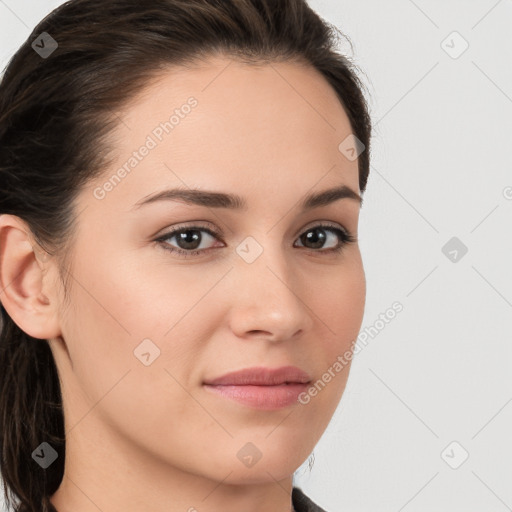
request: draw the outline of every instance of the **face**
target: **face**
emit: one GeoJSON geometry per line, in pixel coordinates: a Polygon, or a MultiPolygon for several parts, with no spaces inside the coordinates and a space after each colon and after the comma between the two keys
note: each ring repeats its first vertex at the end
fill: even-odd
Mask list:
{"type": "Polygon", "coordinates": [[[331,86],[314,69],[291,62],[254,67],[217,57],[191,70],[170,70],[119,114],[121,121],[114,135],[117,161],[101,177],[85,186],[77,200],[78,228],[72,254],[69,308],[61,308],[61,338],[50,340],[62,380],[68,442],[92,435],[109,449],[207,478],[229,477],[228,482],[265,482],[290,476],[310,455],[340,401],[349,372],[350,359],[338,363],[356,338],[361,325],[365,298],[365,279],[358,241],[346,242],[346,235],[357,238],[360,203],[346,193],[347,188],[359,195],[357,160],[348,160],[337,147],[351,132],[349,121],[331,86]],[[252,402],[232,399],[203,384],[227,373],[251,367],[277,368],[292,365],[304,370],[311,380],[299,397],[287,402],[277,388],[256,394],[252,402]],[[155,194],[174,189],[185,191],[198,190],[237,196],[242,204],[231,205],[221,196],[197,198],[172,196],[155,199],[155,194]],[[303,209],[305,197],[345,186],[345,192],[303,209]],[[247,454],[260,461],[245,464],[247,454]]]}

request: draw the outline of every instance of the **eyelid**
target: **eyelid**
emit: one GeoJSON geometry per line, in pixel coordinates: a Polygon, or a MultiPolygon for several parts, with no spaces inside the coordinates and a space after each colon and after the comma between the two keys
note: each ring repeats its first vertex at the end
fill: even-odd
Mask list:
{"type": "Polygon", "coordinates": [[[176,224],[169,226],[160,234],[154,235],[153,239],[165,237],[174,234],[178,231],[187,229],[200,228],[210,232],[210,234],[217,236],[222,236],[223,232],[216,227],[213,223],[206,221],[187,221],[185,222],[176,224]]]}
{"type": "Polygon", "coordinates": [[[330,227],[342,230],[348,235],[351,232],[341,224],[333,221],[323,220],[317,220],[307,224],[298,231],[295,236],[298,236],[309,229],[323,226],[324,227],[330,227]]]}
{"type": "MultiPolygon", "coordinates": [[[[171,227],[173,228],[160,234],[154,236],[159,238],[173,234],[180,230],[196,228],[200,228],[210,232],[210,234],[220,237],[223,236],[223,231],[219,229],[212,223],[208,221],[192,221],[194,220],[176,224],[171,227]]],[[[333,221],[323,220],[314,220],[302,227],[296,232],[294,236],[298,236],[308,229],[321,226],[320,225],[341,229],[348,235],[352,233],[346,227],[339,223],[333,221]]]]}

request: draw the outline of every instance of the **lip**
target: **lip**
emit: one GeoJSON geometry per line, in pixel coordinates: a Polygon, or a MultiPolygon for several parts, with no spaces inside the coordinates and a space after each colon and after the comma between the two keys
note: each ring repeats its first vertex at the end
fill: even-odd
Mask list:
{"type": "Polygon", "coordinates": [[[246,385],[273,386],[282,384],[293,383],[305,384],[311,381],[311,377],[306,372],[295,366],[284,366],[279,368],[259,367],[248,368],[228,373],[214,379],[204,381],[204,384],[211,385],[246,385]]]}
{"type": "Polygon", "coordinates": [[[286,366],[274,369],[262,367],[249,368],[229,373],[211,380],[205,380],[203,384],[206,390],[224,398],[232,400],[253,408],[267,410],[276,410],[297,403],[299,395],[306,390],[312,378],[304,371],[294,366],[286,366]]]}

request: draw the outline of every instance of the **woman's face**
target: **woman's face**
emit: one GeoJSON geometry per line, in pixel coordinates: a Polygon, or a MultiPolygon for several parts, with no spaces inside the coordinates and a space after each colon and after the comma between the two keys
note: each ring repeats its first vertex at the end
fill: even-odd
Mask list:
{"type": "Polygon", "coordinates": [[[344,186],[359,194],[357,160],[347,158],[338,148],[351,132],[348,119],[334,92],[322,76],[311,68],[292,63],[249,66],[218,57],[192,70],[174,70],[150,87],[119,116],[122,121],[115,133],[117,160],[101,177],[85,187],[77,200],[78,226],[70,270],[70,308],[61,307],[61,338],[50,340],[62,380],[68,447],[106,468],[128,457],[133,474],[151,467],[169,468],[229,483],[259,483],[287,478],[306,460],[330,421],[344,390],[350,365],[340,370],[340,358],[351,349],[361,325],[365,299],[365,278],[358,242],[344,244],[343,230],[357,238],[360,201],[338,194],[303,209],[306,196],[344,186]],[[310,376],[312,386],[320,380],[315,396],[303,392],[301,400],[274,406],[264,396],[260,406],[230,399],[205,386],[204,382],[250,366],[274,368],[290,365],[300,368],[310,376]],[[213,197],[201,204],[176,197],[146,202],[151,196],[173,189],[240,196],[244,207],[213,197]],[[168,233],[178,227],[182,235],[168,233]]]}

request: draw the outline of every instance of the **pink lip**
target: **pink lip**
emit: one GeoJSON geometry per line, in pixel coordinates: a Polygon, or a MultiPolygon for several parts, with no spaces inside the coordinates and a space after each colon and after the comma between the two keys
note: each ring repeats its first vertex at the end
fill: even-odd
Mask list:
{"type": "Polygon", "coordinates": [[[278,368],[256,367],[248,368],[228,373],[215,379],[205,380],[204,383],[210,385],[257,385],[270,386],[288,383],[307,383],[312,379],[306,372],[295,366],[284,366],[278,368]]]}
{"type": "Polygon", "coordinates": [[[311,379],[307,373],[294,366],[286,366],[274,369],[262,367],[250,368],[226,374],[216,379],[203,381],[206,390],[257,409],[273,410],[288,406],[296,403],[299,395],[306,390],[311,379]]]}

